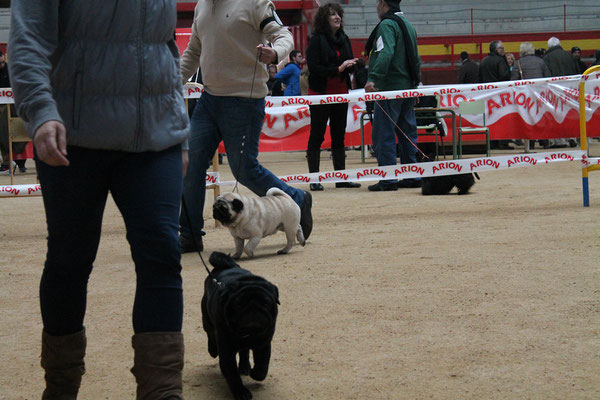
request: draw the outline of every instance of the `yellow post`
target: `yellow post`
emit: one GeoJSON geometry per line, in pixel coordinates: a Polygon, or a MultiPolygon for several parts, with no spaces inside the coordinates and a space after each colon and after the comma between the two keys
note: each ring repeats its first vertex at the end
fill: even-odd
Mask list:
{"type": "MultiPolygon", "coordinates": [[[[600,66],[592,66],[583,73],[579,85],[579,105],[580,127],[580,135],[581,149],[585,151],[587,156],[589,157],[588,148],[586,126],[585,96],[585,76],[586,76],[596,71],[600,71],[600,66]]],[[[598,170],[597,166],[582,167],[582,177],[583,203],[584,207],[589,207],[589,195],[588,176],[588,172],[594,170],[598,170]]]]}

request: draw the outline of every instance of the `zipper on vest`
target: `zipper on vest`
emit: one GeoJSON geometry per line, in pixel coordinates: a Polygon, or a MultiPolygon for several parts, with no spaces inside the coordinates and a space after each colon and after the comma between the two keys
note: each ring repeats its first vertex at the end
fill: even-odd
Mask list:
{"type": "Polygon", "coordinates": [[[140,23],[139,34],[137,39],[138,61],[138,75],[139,73],[138,81],[137,102],[138,106],[137,115],[137,127],[135,135],[134,151],[139,151],[142,132],[143,117],[142,90],[144,67],[143,63],[144,61],[144,49],[143,49],[145,29],[146,0],[140,0],[140,23]]]}

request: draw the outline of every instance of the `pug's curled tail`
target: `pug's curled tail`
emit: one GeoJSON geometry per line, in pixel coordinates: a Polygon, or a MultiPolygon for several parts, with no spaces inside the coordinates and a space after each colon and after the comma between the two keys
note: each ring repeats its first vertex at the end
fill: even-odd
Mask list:
{"type": "Polygon", "coordinates": [[[221,252],[214,251],[210,256],[209,261],[212,266],[217,270],[224,270],[232,268],[239,268],[240,266],[236,263],[232,257],[221,252]]]}
{"type": "Polygon", "coordinates": [[[272,187],[267,191],[266,196],[281,196],[288,197],[292,198],[289,195],[280,189],[275,187],[272,187]]]}

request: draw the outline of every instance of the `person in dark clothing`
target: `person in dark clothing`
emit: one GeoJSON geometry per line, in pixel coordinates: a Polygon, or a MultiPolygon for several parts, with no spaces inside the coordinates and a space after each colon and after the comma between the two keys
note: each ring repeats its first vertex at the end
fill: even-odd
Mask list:
{"type": "Polygon", "coordinates": [[[458,83],[460,84],[479,83],[479,65],[473,61],[469,58],[469,54],[464,50],[460,55],[462,61],[462,65],[460,69],[459,74],[458,83]]]}
{"type": "Polygon", "coordinates": [[[358,58],[354,67],[352,89],[360,89],[364,87],[368,80],[368,69],[364,59],[358,58]]]}
{"type": "Polygon", "coordinates": [[[510,80],[510,72],[508,64],[505,57],[505,52],[503,44],[501,41],[492,41],[489,45],[489,55],[482,60],[479,70],[480,74],[479,76],[481,84],[482,83],[506,81],[510,80]]]}
{"type": "MultiPolygon", "coordinates": [[[[511,73],[505,57],[505,52],[503,44],[501,41],[496,40],[491,42],[489,45],[489,55],[482,60],[479,71],[480,73],[480,83],[507,81],[511,79],[511,73]]],[[[492,140],[490,144],[492,149],[502,149],[506,150],[513,148],[509,146],[509,140],[492,140]]]]}
{"type": "Polygon", "coordinates": [[[24,122],[36,149],[36,167],[43,195],[47,232],[47,251],[39,289],[42,324],[40,364],[45,371],[46,386],[41,399],[76,399],[85,369],[86,335],[84,324],[88,284],[101,238],[102,216],[110,193],[124,220],[126,233],[135,267],[135,293],[132,319],[134,335],[131,340],[134,351],[134,365],[131,371],[137,380],[137,399],[182,399],[182,372],[184,364],[183,313],[183,291],[178,230],[183,177],[182,144],[189,134],[189,120],[185,108],[177,47],[174,38],[176,1],[148,0],[141,2],[108,2],[39,0],[20,0],[11,2],[11,27],[9,35],[10,72],[16,110],[24,122]]]}
{"type": "MultiPolygon", "coordinates": [[[[353,55],[349,37],[344,33],[342,24],[343,10],[337,3],[330,3],[320,6],[315,17],[314,30],[307,49],[307,60],[309,72],[309,95],[332,94],[347,93],[351,86],[349,73],[357,60],[353,55]]],[[[328,120],[330,127],[332,160],[335,170],[345,170],[345,135],[348,106],[346,102],[320,105],[310,105],[311,123],[310,135],[307,147],[307,159],[309,172],[319,172],[320,149],[323,142],[328,120]]],[[[352,182],[337,182],[335,188],[359,188],[361,184],[352,182]]],[[[323,186],[319,183],[314,183],[310,185],[310,190],[323,190],[323,186]]]]}
{"type": "Polygon", "coordinates": [[[595,53],[595,60],[592,66],[600,65],[600,50],[596,50],[595,53]]]}
{"type": "Polygon", "coordinates": [[[271,96],[283,96],[284,94],[281,81],[274,77],[277,73],[277,65],[271,64],[268,68],[269,76],[269,80],[267,81],[268,93],[271,96]]]}
{"type": "Polygon", "coordinates": [[[587,69],[588,68],[586,64],[581,60],[581,49],[576,46],[571,48],[571,52],[572,56],[573,57],[578,68],[578,73],[580,74],[584,73],[587,69]]]}
{"type": "Polygon", "coordinates": [[[11,87],[9,75],[9,71],[8,66],[5,60],[5,56],[3,52],[0,50],[0,88],[4,88],[11,87]]]}
{"type": "MultiPolygon", "coordinates": [[[[8,107],[14,107],[3,103],[0,107],[0,151],[2,155],[3,162],[0,166],[0,174],[6,175],[10,174],[9,146],[8,117],[8,107]]],[[[6,62],[4,53],[0,50],[0,88],[11,88],[9,69],[6,62]]],[[[12,144],[13,154],[18,154],[24,151],[27,142],[17,142],[12,144]]],[[[14,160],[20,172],[25,173],[27,170],[26,165],[26,159],[21,159],[17,160],[14,160]]],[[[11,108],[11,114],[15,116],[14,108],[11,108]]]]}
{"type": "Polygon", "coordinates": [[[578,67],[574,59],[570,53],[562,49],[561,44],[559,39],[555,37],[551,37],[548,41],[548,50],[543,58],[549,69],[552,76],[565,76],[578,74],[578,67]]]}

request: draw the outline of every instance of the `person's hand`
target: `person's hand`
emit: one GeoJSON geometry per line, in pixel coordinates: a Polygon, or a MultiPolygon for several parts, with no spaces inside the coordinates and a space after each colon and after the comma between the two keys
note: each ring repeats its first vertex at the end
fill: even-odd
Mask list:
{"type": "Polygon", "coordinates": [[[274,49],[270,47],[263,44],[259,44],[256,48],[259,54],[259,61],[265,64],[271,64],[276,62],[277,58],[277,54],[274,49]]]}
{"type": "Polygon", "coordinates": [[[346,69],[353,67],[358,59],[356,58],[352,59],[346,60],[338,67],[338,71],[340,72],[342,72],[346,69]]]}
{"type": "Polygon", "coordinates": [[[187,175],[186,174],[186,173],[189,163],[189,151],[184,149],[182,151],[182,158],[183,176],[187,175]]]}
{"type": "Polygon", "coordinates": [[[367,82],[364,88],[365,90],[365,92],[374,92],[379,90],[374,86],[374,83],[369,81],[370,82],[367,82]]]}
{"type": "Polygon", "coordinates": [[[66,157],[67,151],[66,128],[60,121],[47,121],[36,130],[33,141],[37,152],[38,158],[45,163],[51,166],[68,166],[70,163],[66,157]]]}

